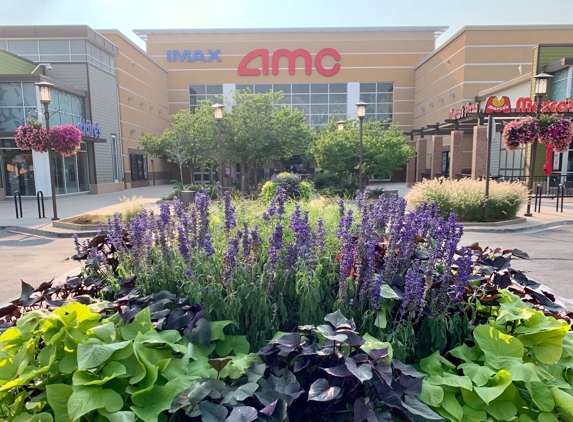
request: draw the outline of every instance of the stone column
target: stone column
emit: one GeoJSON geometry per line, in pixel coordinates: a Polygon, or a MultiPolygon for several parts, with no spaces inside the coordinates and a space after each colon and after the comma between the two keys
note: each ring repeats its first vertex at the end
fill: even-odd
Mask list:
{"type": "Polygon", "coordinates": [[[462,170],[463,144],[464,136],[464,131],[455,130],[451,132],[450,162],[450,178],[454,180],[456,179],[456,174],[461,174],[462,170]]]}
{"type": "Polygon", "coordinates": [[[486,169],[488,156],[487,155],[488,141],[487,137],[488,131],[488,126],[474,126],[473,137],[472,160],[471,178],[476,179],[486,176],[486,169]]]}
{"type": "MultiPolygon", "coordinates": [[[[416,155],[407,163],[406,170],[406,179],[407,187],[412,187],[416,182],[416,165],[417,157],[416,155]]],[[[413,141],[409,144],[415,148],[416,148],[416,143],[413,141]]]]}
{"type": "Polygon", "coordinates": [[[433,144],[432,149],[431,172],[431,178],[436,178],[436,175],[442,173],[441,165],[442,163],[443,137],[443,136],[435,135],[432,138],[433,144]]]}
{"type": "Polygon", "coordinates": [[[417,142],[417,158],[416,181],[419,182],[423,180],[422,174],[426,172],[426,166],[427,144],[427,140],[424,138],[419,138],[417,142]]]}

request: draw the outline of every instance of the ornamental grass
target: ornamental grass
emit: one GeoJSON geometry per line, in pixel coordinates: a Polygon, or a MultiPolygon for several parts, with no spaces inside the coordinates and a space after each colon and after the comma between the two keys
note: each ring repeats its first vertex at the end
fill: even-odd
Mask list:
{"type": "MultiPolygon", "coordinates": [[[[443,218],[450,213],[456,213],[460,222],[479,222],[483,221],[485,198],[485,180],[476,180],[465,178],[458,180],[453,180],[445,178],[424,180],[413,187],[406,197],[410,207],[415,207],[425,202],[435,202],[443,218]]],[[[512,219],[516,217],[517,213],[528,197],[527,187],[522,182],[496,181],[490,180],[489,197],[489,215],[491,221],[499,221],[512,219]]]]}

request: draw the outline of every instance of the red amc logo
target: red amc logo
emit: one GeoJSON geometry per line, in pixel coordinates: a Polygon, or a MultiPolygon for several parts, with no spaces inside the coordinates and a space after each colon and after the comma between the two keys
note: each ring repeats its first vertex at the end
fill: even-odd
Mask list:
{"type": "MultiPolygon", "coordinates": [[[[272,75],[278,75],[279,71],[279,62],[281,57],[286,57],[288,61],[288,68],[290,76],[295,74],[295,62],[298,57],[304,58],[304,66],[306,75],[311,75],[312,71],[312,58],[310,53],[304,49],[297,49],[293,51],[286,49],[280,49],[275,51],[271,57],[267,49],[258,49],[252,51],[245,56],[239,64],[238,71],[238,75],[243,76],[257,76],[261,74],[265,75],[269,75],[269,62],[272,61],[272,75]],[[262,69],[247,67],[254,58],[262,57],[262,69]]],[[[325,56],[332,56],[336,62],[340,61],[340,55],[337,50],[330,48],[324,48],[317,53],[314,59],[314,67],[322,76],[332,76],[339,72],[341,65],[337,63],[331,68],[326,68],[322,65],[322,61],[325,56]]]]}

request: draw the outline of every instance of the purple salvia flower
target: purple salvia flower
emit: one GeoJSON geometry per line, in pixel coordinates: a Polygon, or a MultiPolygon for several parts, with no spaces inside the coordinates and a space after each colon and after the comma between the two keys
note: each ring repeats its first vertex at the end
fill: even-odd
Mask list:
{"type": "Polygon", "coordinates": [[[337,203],[339,207],[339,214],[340,218],[344,217],[345,215],[345,202],[343,198],[339,198],[341,199],[337,200],[337,203]]]}
{"type": "Polygon", "coordinates": [[[80,254],[81,250],[81,246],[79,240],[78,241],[78,236],[75,232],[73,235],[72,233],[72,238],[74,243],[77,254],[80,254]]]}
{"type": "Polygon", "coordinates": [[[276,202],[277,206],[276,209],[276,213],[280,221],[282,218],[285,213],[285,207],[284,209],[285,201],[285,191],[283,187],[278,186],[276,190],[276,202]]]}
{"type": "Polygon", "coordinates": [[[473,254],[471,250],[464,247],[460,249],[461,255],[456,261],[457,269],[454,286],[455,287],[453,301],[455,303],[462,301],[465,289],[468,285],[471,274],[472,268],[472,258],[473,254]]]}
{"type": "Polygon", "coordinates": [[[191,279],[194,279],[194,274],[191,268],[187,268],[184,272],[184,275],[191,279]]]}
{"type": "Polygon", "coordinates": [[[291,272],[290,271],[294,265],[297,259],[297,249],[295,244],[291,243],[290,242],[287,246],[287,253],[285,261],[285,269],[287,272],[291,272]]]}
{"type": "Polygon", "coordinates": [[[179,252],[183,258],[186,263],[189,263],[191,258],[190,256],[188,240],[187,234],[183,227],[178,225],[177,229],[178,237],[178,248],[179,252]]]}
{"type": "Polygon", "coordinates": [[[184,214],[183,204],[180,200],[179,198],[175,197],[173,200],[173,206],[175,214],[180,220],[184,214]]]}
{"type": "Polygon", "coordinates": [[[231,229],[237,226],[237,224],[234,212],[235,212],[235,207],[231,205],[231,201],[230,192],[226,190],[224,197],[225,206],[224,210],[225,216],[225,233],[228,235],[231,229]]]}
{"type": "Polygon", "coordinates": [[[211,236],[208,232],[204,237],[203,241],[202,242],[202,246],[204,250],[204,253],[205,257],[209,257],[215,254],[216,251],[212,245],[212,240],[211,236]]]}
{"type": "Polygon", "coordinates": [[[345,301],[347,294],[347,287],[346,280],[349,276],[353,266],[354,266],[354,257],[355,253],[354,246],[352,242],[352,237],[351,228],[353,221],[353,212],[350,208],[346,217],[342,217],[339,226],[339,231],[338,235],[342,242],[342,251],[340,257],[339,286],[339,297],[341,301],[345,301]]]}
{"type": "Polygon", "coordinates": [[[325,246],[325,240],[326,230],[324,226],[324,221],[322,218],[318,218],[317,221],[317,243],[319,250],[323,250],[325,246]]]}
{"type": "Polygon", "coordinates": [[[270,291],[274,291],[275,285],[275,280],[274,273],[276,266],[280,259],[283,246],[283,226],[279,223],[275,228],[272,236],[268,239],[269,245],[268,254],[270,279],[268,287],[270,291]]]}
{"type": "Polygon", "coordinates": [[[220,201],[223,196],[222,186],[220,182],[219,181],[216,183],[217,193],[217,200],[220,201]]]}
{"type": "Polygon", "coordinates": [[[197,247],[198,245],[197,219],[197,211],[195,207],[193,207],[190,212],[189,215],[189,227],[188,229],[190,233],[191,239],[190,238],[190,243],[193,247],[197,247]]]}
{"type": "Polygon", "coordinates": [[[195,200],[197,210],[198,218],[198,230],[197,243],[203,245],[205,248],[205,239],[208,234],[209,220],[209,200],[208,196],[203,193],[197,193],[195,200]]]}
{"type": "Polygon", "coordinates": [[[102,234],[104,231],[104,226],[102,222],[100,221],[98,224],[98,235],[102,234]]]}
{"type": "Polygon", "coordinates": [[[256,225],[251,229],[250,233],[251,235],[251,242],[252,246],[251,246],[253,253],[253,260],[256,260],[258,256],[258,252],[262,241],[259,231],[259,227],[260,226],[256,225]]]}
{"type": "Polygon", "coordinates": [[[239,252],[239,239],[237,235],[236,237],[231,240],[229,247],[223,255],[223,265],[224,269],[222,277],[222,281],[225,286],[232,278],[237,261],[237,256],[239,252]]]}
{"type": "Polygon", "coordinates": [[[248,223],[244,221],[243,225],[244,229],[244,233],[242,238],[243,252],[244,257],[247,258],[249,257],[251,249],[250,242],[251,244],[251,239],[249,235],[248,223]]]}
{"type": "Polygon", "coordinates": [[[405,276],[404,291],[401,309],[401,314],[407,314],[411,312],[416,314],[420,311],[424,294],[424,280],[420,272],[420,262],[417,258],[410,269],[408,269],[405,276]]]}

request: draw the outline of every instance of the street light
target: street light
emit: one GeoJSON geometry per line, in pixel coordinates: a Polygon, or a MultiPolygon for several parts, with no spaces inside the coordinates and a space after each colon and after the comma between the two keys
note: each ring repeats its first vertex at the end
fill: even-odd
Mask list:
{"type": "MultiPolygon", "coordinates": [[[[51,102],[51,93],[50,91],[54,84],[44,81],[40,81],[35,84],[39,89],[40,101],[44,108],[44,114],[46,130],[49,134],[50,128],[50,116],[48,107],[51,102]]],[[[47,138],[47,146],[49,165],[50,179],[52,196],[53,214],[53,221],[59,220],[57,213],[57,208],[55,184],[55,178],[52,159],[51,143],[49,135],[47,138]]]]}
{"type": "Polygon", "coordinates": [[[357,115],[359,120],[360,134],[360,150],[359,173],[359,187],[360,191],[363,191],[363,121],[365,117],[366,113],[366,108],[367,104],[361,100],[360,102],[356,103],[357,109],[357,115]]]}
{"type": "Polygon", "coordinates": [[[219,182],[223,185],[223,179],[224,171],[222,157],[222,147],[221,134],[221,130],[223,115],[223,109],[224,105],[217,103],[211,106],[214,110],[215,119],[218,125],[218,137],[219,159],[219,182]]]}
{"type": "Polygon", "coordinates": [[[343,130],[344,128],[344,126],[345,122],[341,120],[337,122],[337,127],[339,132],[343,130]]]}
{"type": "MultiPolygon", "coordinates": [[[[534,76],[535,82],[535,91],[536,113],[536,118],[539,119],[541,114],[542,98],[547,93],[548,83],[549,79],[554,77],[546,73],[542,73],[534,76]]],[[[527,217],[532,217],[531,206],[533,191],[534,178],[535,162],[537,146],[537,139],[532,144],[530,158],[529,172],[528,189],[529,193],[526,213],[524,215],[527,217]]]]}

